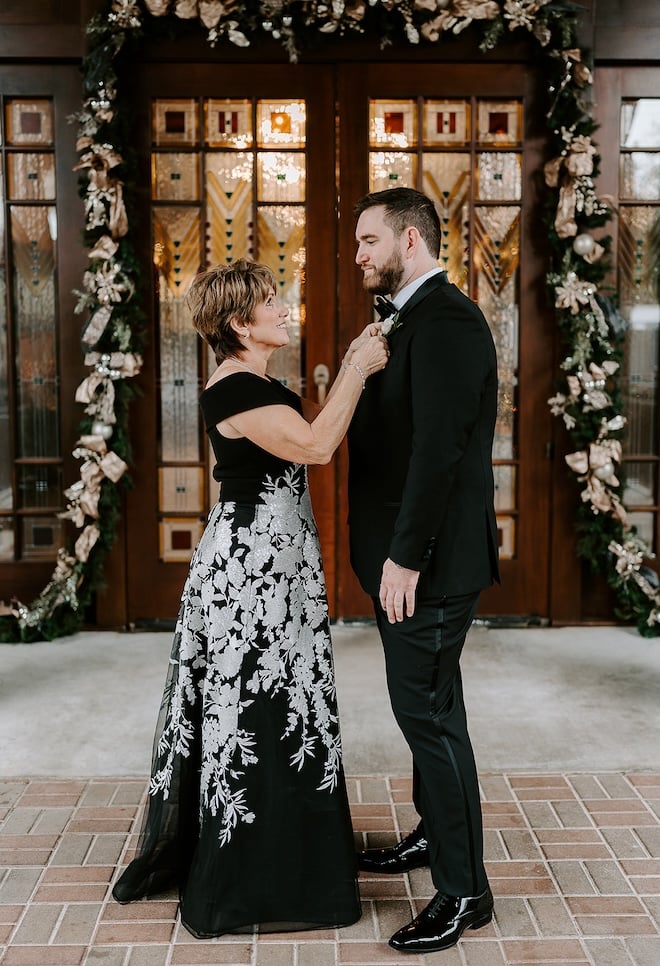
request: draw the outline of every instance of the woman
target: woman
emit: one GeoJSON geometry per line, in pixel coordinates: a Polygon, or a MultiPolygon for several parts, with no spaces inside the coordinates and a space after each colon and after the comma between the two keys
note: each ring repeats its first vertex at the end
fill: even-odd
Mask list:
{"type": "Polygon", "coordinates": [[[148,805],[136,857],[116,883],[112,896],[122,903],[180,884],[182,923],[199,938],[260,928],[264,932],[347,925],[360,916],[353,839],[343,774],[325,590],[317,533],[309,501],[305,463],[327,463],[344,436],[367,377],[387,364],[387,345],[374,324],[352,343],[322,411],[266,375],[267,360],[276,349],[287,344],[286,309],[277,299],[274,274],[265,266],[243,260],[199,274],[187,295],[195,328],[214,351],[218,365],[201,396],[201,407],[217,461],[214,474],[221,494],[194,555],[183,595],[155,741],[148,805]]]}

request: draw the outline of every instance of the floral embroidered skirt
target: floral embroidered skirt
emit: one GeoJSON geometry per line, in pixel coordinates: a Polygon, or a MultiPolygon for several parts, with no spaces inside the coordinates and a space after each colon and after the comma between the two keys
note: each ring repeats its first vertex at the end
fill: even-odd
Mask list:
{"type": "Polygon", "coordinates": [[[353,839],[344,781],[324,578],[304,467],[295,466],[276,480],[266,480],[258,504],[217,503],[193,557],[177,623],[162,706],[155,738],[149,797],[136,857],[112,890],[117,901],[126,902],[179,885],[182,922],[198,938],[257,929],[262,932],[318,928],[353,923],[360,915],[353,839]]]}

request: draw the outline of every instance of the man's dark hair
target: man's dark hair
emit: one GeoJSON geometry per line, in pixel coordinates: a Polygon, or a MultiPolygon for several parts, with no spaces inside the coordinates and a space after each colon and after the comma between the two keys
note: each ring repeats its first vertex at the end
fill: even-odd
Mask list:
{"type": "Polygon", "coordinates": [[[366,195],[357,202],[354,208],[356,218],[369,208],[380,206],[385,208],[384,220],[394,231],[395,237],[399,237],[407,227],[415,227],[426,244],[430,254],[437,259],[440,251],[441,229],[436,209],[431,199],[423,193],[413,189],[402,187],[373,192],[366,195]]]}

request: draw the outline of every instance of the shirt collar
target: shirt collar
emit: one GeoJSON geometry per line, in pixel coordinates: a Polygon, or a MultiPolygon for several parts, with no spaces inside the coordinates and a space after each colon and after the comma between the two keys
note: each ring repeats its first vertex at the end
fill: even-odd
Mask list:
{"type": "Polygon", "coordinates": [[[391,301],[392,301],[398,311],[402,309],[404,305],[421,286],[427,280],[437,274],[441,273],[444,270],[438,267],[433,269],[404,286],[391,301]]]}

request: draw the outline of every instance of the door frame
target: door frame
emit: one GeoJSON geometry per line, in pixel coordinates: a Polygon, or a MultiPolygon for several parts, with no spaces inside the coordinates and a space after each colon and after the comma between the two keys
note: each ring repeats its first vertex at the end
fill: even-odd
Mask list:
{"type": "MultiPolygon", "coordinates": [[[[326,150],[335,140],[333,72],[322,65],[290,65],[183,63],[147,63],[134,69],[133,81],[139,204],[142,216],[134,234],[137,254],[143,265],[151,266],[152,243],[150,221],[151,98],[155,97],[304,98],[314,107],[307,112],[306,320],[314,320],[306,327],[303,374],[308,388],[313,386],[312,372],[317,364],[327,364],[334,379],[336,354],[336,294],[335,263],[337,223],[334,152],[326,150]]],[[[156,624],[174,620],[171,602],[179,599],[189,568],[188,563],[164,563],[158,556],[158,366],[155,299],[151,290],[144,293],[147,341],[140,381],[141,395],[132,403],[131,418],[134,457],[132,467],[134,488],[124,496],[125,539],[122,550],[121,572],[109,578],[125,588],[125,609],[121,622],[133,626],[140,623],[156,624]]],[[[335,466],[310,467],[310,483],[325,564],[331,614],[335,609],[336,505],[335,466]]],[[[114,603],[105,593],[98,594],[98,620],[104,624],[114,603]]]]}
{"type": "MultiPolygon", "coordinates": [[[[520,406],[518,432],[518,512],[517,559],[501,562],[502,589],[495,586],[481,593],[479,615],[548,619],[550,615],[552,453],[553,419],[546,401],[553,392],[555,366],[547,363],[556,357],[554,316],[545,296],[545,275],[548,255],[541,218],[540,172],[544,160],[545,130],[537,117],[541,77],[532,64],[408,64],[402,72],[395,63],[348,64],[339,69],[338,102],[340,109],[339,306],[339,345],[345,345],[371,314],[371,299],[365,294],[354,261],[355,251],[353,203],[369,190],[367,163],[358,170],[353,161],[356,143],[364,146],[365,163],[368,141],[368,98],[465,97],[469,96],[522,97],[524,113],[523,168],[523,196],[521,204],[521,249],[526,252],[520,268],[519,389],[520,406]],[[488,73],[488,90],[484,90],[483,78],[488,73]]],[[[373,616],[372,604],[357,583],[350,566],[347,528],[339,525],[338,605],[343,616],[373,616]]],[[[347,505],[347,454],[344,446],[338,458],[340,508],[347,505]]]]}

